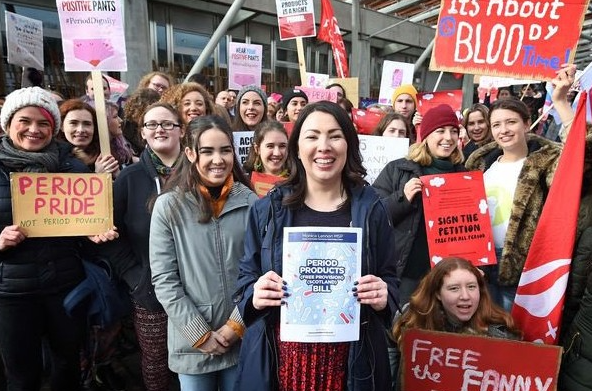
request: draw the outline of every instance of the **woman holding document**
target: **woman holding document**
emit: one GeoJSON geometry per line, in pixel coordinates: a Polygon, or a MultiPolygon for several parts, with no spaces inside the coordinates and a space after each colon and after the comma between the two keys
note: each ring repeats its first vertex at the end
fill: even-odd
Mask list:
{"type": "Polygon", "coordinates": [[[245,240],[245,254],[240,266],[238,290],[234,297],[247,328],[240,353],[237,385],[237,390],[381,390],[391,384],[384,328],[394,314],[396,291],[395,263],[390,250],[393,238],[385,207],[373,188],[366,186],[357,135],[347,115],[337,104],[323,101],[308,105],[301,111],[288,143],[289,176],[285,184],[273,189],[267,196],[256,203],[251,210],[245,240]],[[357,227],[362,228],[361,277],[351,282],[350,293],[360,305],[359,339],[351,342],[311,343],[281,341],[279,337],[280,327],[280,307],[290,301],[291,287],[282,276],[284,227],[357,227]]]}

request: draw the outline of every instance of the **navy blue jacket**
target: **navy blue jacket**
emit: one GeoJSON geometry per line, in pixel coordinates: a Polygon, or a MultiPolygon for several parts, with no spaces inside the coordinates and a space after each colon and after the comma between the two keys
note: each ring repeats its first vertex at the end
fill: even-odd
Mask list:
{"type": "MultiPolygon", "coordinates": [[[[28,238],[14,247],[0,252],[0,297],[50,294],[69,290],[79,283],[85,277],[80,254],[85,241],[92,247],[92,243],[85,238],[73,237],[42,237],[38,238],[28,238]]],[[[10,183],[10,171],[0,160],[0,231],[5,227],[13,224],[12,215],[10,183]]],[[[71,146],[64,143],[59,143],[59,158],[60,164],[58,172],[67,173],[83,173],[88,172],[88,168],[80,161],[71,155],[71,146]]]]}
{"type": "MultiPolygon", "coordinates": [[[[274,188],[266,197],[257,201],[251,209],[245,240],[245,253],[240,265],[238,289],[234,299],[247,326],[241,347],[236,390],[272,391],[278,389],[277,374],[277,349],[274,329],[279,321],[279,308],[270,308],[259,311],[252,306],[253,286],[260,276],[271,269],[282,276],[282,254],[283,228],[292,226],[293,211],[281,205],[282,198],[291,190],[285,187],[274,188]]],[[[396,267],[391,246],[394,242],[393,230],[389,223],[386,208],[372,187],[353,188],[351,200],[352,227],[362,227],[363,234],[362,275],[373,274],[383,279],[388,285],[388,305],[383,311],[377,312],[367,305],[361,305],[360,339],[350,344],[348,371],[348,389],[364,391],[385,390],[391,383],[385,328],[389,326],[396,307],[397,288],[396,267]]]]}

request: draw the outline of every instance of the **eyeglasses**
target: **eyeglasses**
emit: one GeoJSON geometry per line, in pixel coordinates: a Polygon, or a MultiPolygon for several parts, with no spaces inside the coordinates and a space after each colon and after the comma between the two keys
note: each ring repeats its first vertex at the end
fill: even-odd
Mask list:
{"type": "Polygon", "coordinates": [[[167,131],[171,131],[172,130],[176,127],[180,127],[180,124],[175,123],[171,121],[164,121],[160,123],[153,121],[149,121],[151,122],[145,122],[143,125],[146,129],[151,130],[155,130],[160,126],[163,130],[167,131]]]}
{"type": "Polygon", "coordinates": [[[156,83],[150,83],[156,90],[163,91],[168,89],[168,86],[162,84],[156,83]]]}

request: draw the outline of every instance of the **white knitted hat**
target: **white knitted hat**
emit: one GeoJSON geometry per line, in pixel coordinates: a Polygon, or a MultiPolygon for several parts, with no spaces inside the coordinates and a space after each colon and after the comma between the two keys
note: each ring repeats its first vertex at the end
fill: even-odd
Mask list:
{"type": "Polygon", "coordinates": [[[50,93],[39,87],[27,87],[21,89],[15,90],[6,97],[0,113],[0,124],[6,133],[8,133],[8,125],[13,115],[19,110],[25,107],[32,106],[42,107],[50,113],[54,120],[54,135],[58,133],[61,127],[61,119],[59,109],[55,100],[50,93]]]}

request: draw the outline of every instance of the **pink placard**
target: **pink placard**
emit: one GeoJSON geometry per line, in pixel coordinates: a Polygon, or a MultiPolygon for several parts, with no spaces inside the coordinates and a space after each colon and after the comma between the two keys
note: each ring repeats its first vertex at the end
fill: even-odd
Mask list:
{"type": "Polygon", "coordinates": [[[57,0],[57,7],[59,15],[65,66],[65,71],[127,71],[126,47],[122,14],[122,0],[98,1],[83,1],[57,0]]]}

